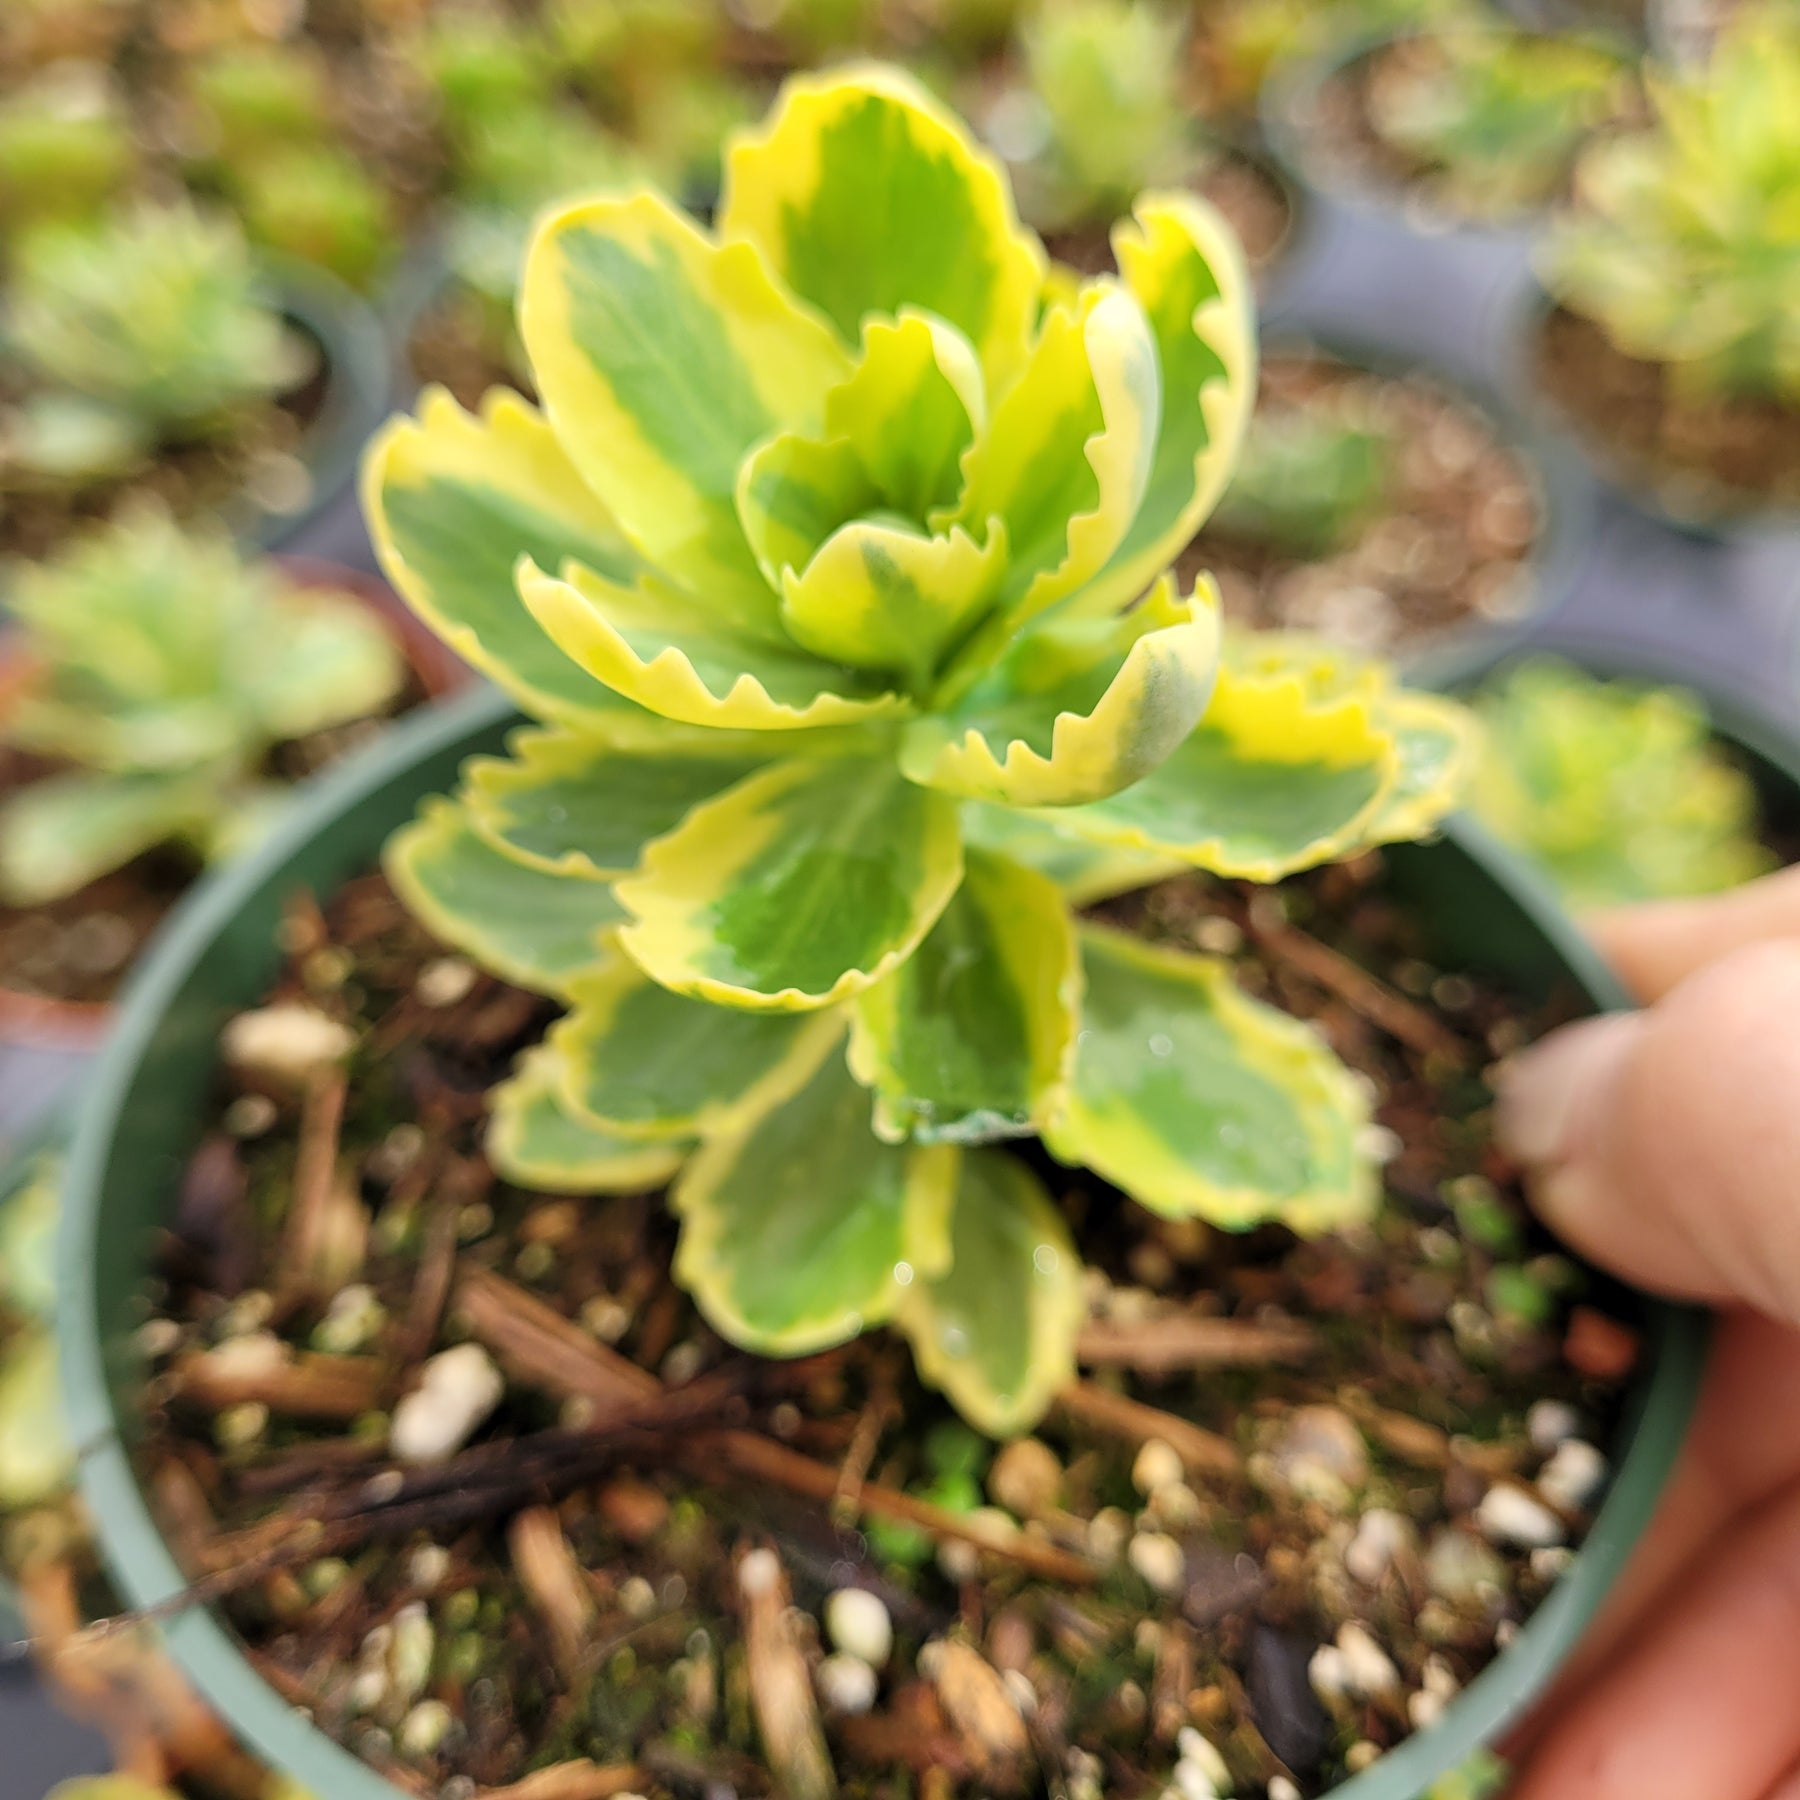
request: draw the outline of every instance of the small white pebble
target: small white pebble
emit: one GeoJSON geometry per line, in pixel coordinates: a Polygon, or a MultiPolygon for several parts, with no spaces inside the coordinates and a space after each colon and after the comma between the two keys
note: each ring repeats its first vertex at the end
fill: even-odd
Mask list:
{"type": "Polygon", "coordinates": [[[1344,1673],[1351,1692],[1363,1699],[1378,1700],[1397,1693],[1401,1685],[1400,1675],[1393,1661],[1361,1624],[1352,1621],[1340,1626],[1335,1642],[1343,1661],[1344,1673]]]}
{"type": "Polygon", "coordinates": [[[1301,1789],[1285,1775],[1278,1774],[1270,1779],[1266,1792],[1266,1800],[1302,1800],[1301,1789]]]}
{"type": "Polygon", "coordinates": [[[414,1760],[432,1755],[441,1747],[454,1722],[450,1709],[441,1701],[425,1700],[413,1707],[402,1720],[396,1739],[396,1748],[403,1757],[414,1760]]]}
{"type": "Polygon", "coordinates": [[[304,1088],[311,1080],[347,1059],[357,1042],[352,1029],[307,1005],[283,1003],[237,1015],[226,1025],[220,1040],[224,1061],[239,1072],[294,1090],[304,1088]]]}
{"type": "Polygon", "coordinates": [[[1361,1773],[1380,1759],[1381,1751],[1375,1743],[1367,1740],[1360,1740],[1350,1746],[1344,1756],[1345,1767],[1351,1773],[1361,1773]]]}
{"type": "Polygon", "coordinates": [[[1340,1408],[1324,1405],[1300,1406],[1284,1421],[1271,1444],[1266,1465],[1277,1486],[1303,1499],[1313,1500],[1340,1512],[1348,1509],[1352,1494],[1368,1481],[1369,1463],[1367,1447],[1359,1428],[1340,1408]]]}
{"type": "Polygon", "coordinates": [[[1128,1548],[1128,1560],[1133,1569],[1155,1592],[1173,1598],[1186,1590],[1186,1557],[1181,1545],[1173,1538],[1161,1532],[1139,1532],[1131,1538],[1128,1548]]]}
{"type": "Polygon", "coordinates": [[[1029,1719],[1035,1717],[1038,1707],[1038,1695],[1028,1676],[1020,1669],[1002,1670],[1001,1679],[1011,1701],[1022,1717],[1029,1719]]]}
{"type": "Polygon", "coordinates": [[[1534,1402],[1527,1414],[1527,1432],[1533,1447],[1546,1456],[1567,1440],[1577,1436],[1581,1427],[1579,1415],[1574,1407],[1563,1401],[1546,1399],[1534,1402]]]}
{"type": "Polygon", "coordinates": [[[1410,1521],[1392,1509],[1372,1508],[1360,1517],[1353,1537],[1343,1556],[1344,1567],[1353,1578],[1364,1586],[1373,1588],[1381,1583],[1400,1557],[1412,1554],[1417,1548],[1417,1535],[1410,1521]]]}
{"type": "Polygon", "coordinates": [[[999,1506],[1021,1519],[1033,1518],[1059,1505],[1065,1473],[1060,1460],[1050,1448],[1037,1438],[1023,1437],[1006,1444],[995,1457],[986,1479],[987,1492],[999,1506]]]}
{"type": "Polygon", "coordinates": [[[134,1346],[140,1356],[149,1361],[161,1360],[171,1355],[180,1348],[183,1338],[182,1328],[175,1321],[165,1318],[155,1318],[146,1322],[134,1335],[134,1346]]]}
{"type": "Polygon", "coordinates": [[[1445,1708],[1445,1699],[1425,1691],[1417,1691],[1408,1696],[1406,1704],[1407,1717],[1414,1730],[1424,1731],[1437,1722],[1445,1708]]]}
{"type": "Polygon", "coordinates": [[[649,1581],[641,1576],[632,1576],[620,1585],[618,1592],[619,1603],[626,1613],[635,1620],[642,1622],[654,1616],[658,1608],[655,1589],[649,1581]]]}
{"type": "Polygon", "coordinates": [[[1138,1452],[1132,1467],[1131,1479],[1138,1491],[1147,1497],[1152,1496],[1162,1487],[1183,1482],[1186,1469],[1179,1454],[1164,1439],[1152,1438],[1145,1441],[1138,1452]]]}
{"type": "Polygon", "coordinates": [[[1105,1564],[1115,1563],[1122,1554],[1131,1536],[1132,1528],[1129,1516],[1119,1508],[1102,1508],[1089,1522],[1087,1530],[1088,1547],[1097,1560],[1105,1564]]]}
{"type": "Polygon", "coordinates": [[[394,1411],[390,1436],[391,1451],[400,1462],[416,1465],[442,1462],[461,1448],[496,1408],[504,1394],[504,1381],[484,1347],[467,1342],[433,1356],[423,1367],[420,1386],[400,1400],[394,1411]]]}
{"type": "Polygon", "coordinates": [[[1350,1696],[1351,1688],[1345,1657],[1335,1645],[1321,1645],[1314,1653],[1308,1664],[1308,1680],[1316,1696],[1330,1708],[1350,1696]]]}
{"type": "Polygon", "coordinates": [[[781,1564],[774,1551],[765,1548],[750,1550],[742,1559],[738,1568],[738,1583],[742,1594],[753,1597],[768,1593],[775,1589],[781,1578],[781,1564]]]}
{"type": "Polygon", "coordinates": [[[477,980],[477,969],[465,959],[454,955],[433,959],[422,968],[415,982],[414,994],[423,1005],[433,1008],[445,1008],[455,1005],[471,992],[477,980]]]}
{"type": "Polygon", "coordinates": [[[1434,1594],[1454,1607],[1470,1609],[1487,1605],[1502,1589],[1505,1578],[1504,1566],[1489,1545],[1465,1530],[1447,1526],[1434,1534],[1425,1554],[1426,1582],[1434,1594]]]}
{"type": "Polygon", "coordinates": [[[584,1330],[601,1342],[610,1345],[618,1343],[629,1329],[632,1321],[631,1312],[616,1299],[602,1296],[587,1301],[580,1310],[580,1322],[584,1330]]]}
{"type": "Polygon", "coordinates": [[[823,1619],[827,1634],[834,1648],[860,1659],[874,1669],[884,1668],[892,1652],[893,1628],[888,1609],[879,1596],[863,1588],[839,1588],[827,1596],[823,1609],[823,1619]]]}
{"type": "Polygon", "coordinates": [[[1489,1488],[1472,1516],[1475,1526],[1490,1542],[1525,1549],[1553,1547],[1564,1542],[1566,1535],[1564,1524],[1549,1507],[1524,1488],[1509,1482],[1500,1482],[1489,1488]]]}
{"type": "Polygon", "coordinates": [[[373,1713],[381,1707],[386,1699],[388,1690],[388,1678],[384,1669],[378,1666],[371,1666],[360,1671],[353,1679],[348,1694],[348,1702],[351,1709],[360,1714],[373,1713]]]}
{"type": "Polygon", "coordinates": [[[1570,1438],[1557,1445],[1538,1475],[1536,1485],[1540,1494],[1554,1506],[1567,1511],[1578,1512],[1586,1510],[1603,1488],[1609,1472],[1608,1460],[1596,1447],[1578,1438],[1570,1438]]]}
{"type": "Polygon", "coordinates": [[[1191,1762],[1185,1760],[1178,1762],[1173,1773],[1175,1791],[1180,1800],[1220,1800],[1220,1791],[1204,1769],[1191,1762]]]}
{"type": "Polygon", "coordinates": [[[679,1387],[693,1380],[704,1368],[706,1357],[705,1347],[697,1341],[688,1339],[674,1345],[664,1358],[659,1371],[662,1380],[668,1386],[679,1387]]]}
{"type": "Polygon", "coordinates": [[[1203,1504],[1192,1488],[1181,1482],[1171,1482],[1158,1487],[1150,1499],[1141,1523],[1147,1528],[1163,1530],[1175,1534],[1191,1533],[1201,1526],[1206,1516],[1203,1504]]]}
{"type": "Polygon", "coordinates": [[[1232,1783],[1230,1770],[1219,1750],[1201,1733],[1192,1727],[1182,1727],[1177,1736],[1177,1749],[1182,1762],[1196,1766],[1205,1773],[1215,1789],[1221,1794],[1228,1793],[1232,1783]]]}
{"type": "Polygon", "coordinates": [[[974,1545],[959,1539],[947,1539],[938,1548],[936,1560],[939,1569],[945,1579],[954,1585],[961,1586],[975,1580],[979,1573],[979,1552],[974,1545]]]}
{"type": "Polygon", "coordinates": [[[435,1653],[435,1632],[423,1602],[410,1602],[396,1613],[391,1623],[391,1636],[386,1658],[392,1694],[404,1701],[411,1701],[423,1692],[428,1682],[435,1653]]]}
{"type": "Polygon", "coordinates": [[[434,1593],[448,1577],[452,1559],[449,1551],[441,1545],[427,1544],[416,1549],[408,1560],[408,1579],[413,1588],[422,1593],[434,1593]]]}
{"type": "Polygon", "coordinates": [[[1427,1656],[1421,1671],[1422,1690],[1446,1701],[1460,1691],[1460,1683],[1447,1661],[1441,1656],[1434,1653],[1427,1656]]]}
{"type": "Polygon", "coordinates": [[[1560,1579],[1574,1563],[1574,1552],[1565,1546],[1532,1549],[1529,1558],[1529,1567],[1534,1578],[1547,1583],[1560,1579]]]}
{"type": "Polygon", "coordinates": [[[1520,1627],[1517,1621],[1512,1619],[1502,1619],[1496,1626],[1494,1632],[1494,1641],[1497,1648],[1503,1650],[1510,1648],[1517,1639],[1520,1627]]]}
{"type": "Polygon", "coordinates": [[[841,1651],[823,1659],[815,1670],[815,1682],[821,1702],[828,1711],[850,1717],[863,1716],[873,1708],[879,1689],[879,1679],[875,1669],[857,1656],[841,1651]]]}
{"type": "Polygon", "coordinates": [[[279,1111],[273,1100],[264,1094],[252,1092],[237,1096],[227,1107],[222,1120],[224,1131],[243,1141],[264,1135],[273,1127],[279,1118],[279,1111]]]}
{"type": "Polygon", "coordinates": [[[234,1338],[262,1332],[272,1319],[274,1312],[274,1297],[265,1290],[251,1289],[241,1294],[219,1315],[216,1326],[216,1336],[221,1339],[234,1338]]]}
{"type": "Polygon", "coordinates": [[[251,1401],[231,1406],[220,1412],[214,1420],[214,1437],[222,1449],[238,1449],[259,1441],[267,1431],[270,1417],[269,1408],[264,1403],[251,1401]]]}

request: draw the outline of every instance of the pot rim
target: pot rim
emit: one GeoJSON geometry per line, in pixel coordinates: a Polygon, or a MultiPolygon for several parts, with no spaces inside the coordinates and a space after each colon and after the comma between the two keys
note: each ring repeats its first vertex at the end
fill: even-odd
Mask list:
{"type": "Polygon", "coordinates": [[[1354,368],[1392,380],[1416,375],[1440,387],[1487,419],[1501,443],[1525,462],[1543,524],[1520,566],[1520,579],[1529,585],[1533,602],[1517,616],[1498,621],[1470,617],[1396,659],[1404,672],[1427,666],[1449,648],[1494,637],[1517,638],[1559,617],[1583,579],[1599,537],[1599,484],[1582,457],[1510,400],[1482,370],[1449,367],[1443,359],[1417,354],[1370,331],[1333,319],[1325,295],[1267,309],[1260,333],[1260,359],[1312,349],[1354,368]]]}
{"type": "MultiPolygon", "coordinates": [[[[327,559],[276,553],[271,559],[298,590],[322,589],[347,594],[375,618],[398,649],[425,696],[418,711],[465,687],[474,675],[413,613],[382,578],[327,559]]],[[[78,1001],[38,995],[9,986],[0,978],[0,1045],[59,1051],[87,1052],[98,1048],[115,1014],[117,1001],[78,1001]]],[[[4,712],[30,667],[20,643],[20,632],[10,626],[0,632],[0,713],[4,712]]]]}
{"type": "MultiPolygon", "coordinates": [[[[320,783],[257,851],[209,875],[186,900],[126,990],[119,1023],[88,1081],[65,1174],[63,1228],[59,1243],[59,1349],[70,1428],[81,1450],[80,1481],[105,1558],[129,1606],[163,1607],[189,1587],[151,1515],[133,1469],[110,1379],[111,1354],[103,1331],[100,1256],[114,1134],[149,1058],[157,1032],[233,919],[251,904],[272,904],[302,853],[325,846],[338,819],[365,805],[401,807],[434,787],[466,753],[486,748],[519,716],[508,699],[481,687],[449,704],[416,714],[320,783]]],[[[1332,1800],[1406,1800],[1502,1731],[1531,1703],[1594,1614],[1651,1515],[1684,1433],[1704,1363],[1707,1323],[1693,1310],[1650,1301],[1646,1318],[1655,1358],[1628,1406],[1615,1482],[1575,1563],[1504,1653],[1447,1709],[1442,1720],[1333,1791],[1332,1800]]],[[[307,1788],[345,1800],[399,1800],[399,1790],[317,1728],[266,1684],[213,1611],[176,1612],[163,1627],[169,1648],[194,1683],[248,1744],[307,1788]]],[[[1445,835],[1523,914],[1599,1009],[1617,1007],[1625,998],[1604,964],[1557,907],[1543,881],[1464,818],[1452,820],[1445,835]]],[[[183,1028],[203,1055],[220,1009],[209,1004],[183,1028]]],[[[262,971],[235,965],[227,977],[256,990],[262,971]]],[[[181,1160],[173,1155],[157,1175],[172,1182],[181,1160]]],[[[122,1263],[129,1258],[114,1228],[109,1244],[122,1263]]],[[[332,864],[345,869],[366,859],[334,854],[332,864]]],[[[139,1163],[130,1184],[141,1192],[146,1171],[139,1163]]]]}

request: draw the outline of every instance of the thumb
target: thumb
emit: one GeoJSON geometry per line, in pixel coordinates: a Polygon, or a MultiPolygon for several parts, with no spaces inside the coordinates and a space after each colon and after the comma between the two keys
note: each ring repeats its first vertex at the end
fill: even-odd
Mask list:
{"type": "Polygon", "coordinates": [[[1533,1199],[1550,1226],[1585,1254],[1639,1285],[1668,1294],[1712,1302],[1741,1302],[1790,1323],[1800,1324],[1800,945],[1790,939],[1743,948],[1691,975],[1650,1010],[1587,1021],[1561,1031],[1515,1062],[1500,1078],[1497,1129],[1500,1145],[1531,1172],[1533,1199]]]}

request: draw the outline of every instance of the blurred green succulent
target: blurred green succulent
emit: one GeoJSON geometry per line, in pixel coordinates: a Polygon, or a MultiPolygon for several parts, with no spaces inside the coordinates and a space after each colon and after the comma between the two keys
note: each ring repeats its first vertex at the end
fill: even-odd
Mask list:
{"type": "Polygon", "coordinates": [[[640,84],[661,90],[672,76],[697,77],[715,64],[728,16],[717,0],[548,0],[544,10],[545,33],[558,66],[565,75],[602,98],[628,103],[640,84]]]}
{"type": "Polygon", "coordinates": [[[205,157],[228,167],[244,158],[264,155],[278,146],[328,142],[333,131],[327,69],[307,43],[265,42],[227,45],[191,62],[186,75],[188,96],[194,110],[205,157]]]}
{"type": "Polygon", "coordinates": [[[1403,42],[1377,60],[1368,91],[1369,121],[1378,135],[1417,165],[1441,202],[1465,216],[1491,220],[1539,206],[1559,193],[1581,141],[1619,114],[1630,88],[1627,63],[1617,51],[1597,41],[1486,27],[1438,31],[1416,44],[1403,42]]]}
{"type": "Polygon", "coordinates": [[[404,669],[389,634],[360,605],[344,595],[288,586],[272,564],[243,561],[222,532],[180,529],[161,508],[144,506],[78,540],[53,561],[18,569],[10,597],[31,675],[0,726],[7,742],[70,767],[24,786],[0,810],[0,897],[13,906],[36,905],[72,892],[156,845],[180,844],[206,859],[234,851],[255,834],[285,793],[264,768],[271,747],[383,709],[399,691],[404,669]]]}
{"type": "Polygon", "coordinates": [[[1186,867],[1260,881],[1432,829],[1455,799],[1469,750],[1460,709],[1398,688],[1384,668],[1304,642],[1221,642],[1218,593],[1204,577],[1184,596],[1170,571],[1223,489],[1256,391],[1253,307],[1241,252],[1221,218],[1194,194],[1146,195],[1111,235],[1118,271],[1048,297],[1045,248],[1019,221],[1002,169],[912,77],[870,64],[789,81],[765,123],[734,141],[710,229],[649,190],[602,193],[540,220],[525,258],[519,318],[542,411],[499,393],[472,416],[439,391],[370,446],[363,492],[377,554],[414,610],[535,718],[390,840],[384,864],[399,896],[441,940],[570,1009],[494,1093],[487,1154],[508,1180],[584,1194],[667,1186],[682,1228],[675,1273],[719,1332],[759,1354],[801,1355],[890,1321],[909,1337],[919,1371],[986,1432],[1028,1429],[1070,1376],[1085,1303],[1077,1249],[1033,1166],[995,1146],[1029,1135],[1163,1215],[1314,1230],[1365,1217],[1377,1198],[1365,1094],[1310,1027],[1241,991],[1228,966],[1084,922],[1075,908],[1186,867]]]}
{"type": "Polygon", "coordinates": [[[0,444],[0,474],[11,480],[79,483],[119,472],[163,443],[201,438],[227,430],[245,411],[294,386],[308,371],[315,353],[268,303],[245,239],[234,222],[177,205],[137,208],[93,229],[51,225],[32,234],[21,247],[9,297],[3,343],[6,357],[29,391],[0,444]]]}
{"type": "Polygon", "coordinates": [[[1539,264],[1546,284],[1562,305],[1597,322],[1621,352],[1666,365],[1683,389],[1694,394],[1760,395],[1790,402],[1800,398],[1800,65],[1800,17],[1748,8],[1725,31],[1704,68],[1646,77],[1657,120],[1649,129],[1594,145],[1579,162],[1575,205],[1550,233],[1539,264]]]}
{"type": "Polygon", "coordinates": [[[74,1456],[64,1429],[51,1322],[55,1303],[54,1244],[59,1207],[60,1157],[45,1152],[0,1180],[0,1513],[36,1506],[53,1499],[72,1474],[74,1456]]]}
{"type": "Polygon", "coordinates": [[[389,264],[399,235],[386,189],[357,157],[333,143],[281,146],[247,162],[234,174],[229,187],[249,237],[257,244],[326,269],[353,287],[368,289],[389,264]]]}
{"type": "Polygon", "coordinates": [[[0,99],[0,223],[10,235],[47,222],[84,220],[101,210],[121,193],[131,179],[137,156],[135,144],[107,81],[95,70],[52,72],[0,99]]]}
{"type": "Polygon", "coordinates": [[[1027,88],[1009,102],[1014,109],[1036,108],[1012,124],[1040,146],[1019,168],[1021,199],[1028,216],[1038,223],[1111,222],[1145,189],[1175,182],[1192,156],[1192,139],[1182,97],[1187,32],[1185,16],[1156,0],[1048,0],[1024,22],[1019,35],[1027,88]]]}
{"type": "Polygon", "coordinates": [[[1238,466],[1211,523],[1216,532],[1253,543],[1266,544],[1301,559],[1321,558],[1345,546],[1379,507],[1391,477],[1395,446],[1389,436],[1358,421],[1331,417],[1314,408],[1292,407],[1271,410],[1259,408],[1252,421],[1238,466]]]}
{"type": "Polygon", "coordinates": [[[481,129],[502,122],[517,110],[538,107],[549,98],[553,81],[553,58],[538,36],[508,17],[497,14],[450,11],[431,15],[417,34],[404,42],[404,52],[435,100],[443,126],[455,146],[481,129]]]}
{"type": "Polygon", "coordinates": [[[1471,798],[1472,809],[1501,837],[1543,865],[1572,907],[1583,908],[1722,891],[1767,872],[1776,861],[1757,836],[1758,800],[1751,780],[1713,738],[1705,708],[1695,696],[1679,688],[1598,679],[1561,660],[1541,656],[1519,664],[1480,692],[1473,703],[1485,737],[1471,798]]]}

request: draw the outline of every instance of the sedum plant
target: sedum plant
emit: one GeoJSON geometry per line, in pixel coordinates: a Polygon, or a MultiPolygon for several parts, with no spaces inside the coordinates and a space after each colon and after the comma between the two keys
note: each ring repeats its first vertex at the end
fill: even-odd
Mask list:
{"type": "Polygon", "coordinates": [[[1080,220],[1109,221],[1124,211],[1145,187],[1176,180],[1192,158],[1192,137],[1182,95],[1187,33],[1185,19],[1152,0],[1051,0],[1028,17],[1020,29],[1027,102],[1038,115],[1031,125],[1043,148],[1022,170],[1022,186],[1032,215],[1047,224],[1080,220]]]}
{"type": "Polygon", "coordinates": [[[1474,707],[1484,727],[1484,746],[1471,794],[1472,807],[1496,834],[1541,863],[1572,907],[1585,908],[1722,891],[1769,871],[1777,861],[1757,837],[1759,809],[1753,783],[1714,740],[1706,712],[1696,697],[1683,689],[1596,678],[1556,658],[1537,657],[1517,665],[1478,694],[1474,707]]]}
{"type": "Polygon", "coordinates": [[[283,145],[328,143],[333,133],[329,70],[314,49],[304,42],[263,42],[225,45],[191,62],[187,75],[187,95],[205,155],[229,168],[246,158],[259,157],[283,145]]]}
{"type": "Polygon", "coordinates": [[[123,190],[132,177],[138,153],[110,85],[90,69],[46,74],[0,98],[0,222],[10,235],[53,221],[85,221],[99,212],[123,190]]]}
{"type": "Polygon", "coordinates": [[[52,902],[156,846],[174,843],[206,859],[230,853],[254,836],[283,794],[264,766],[271,747],[380,710],[399,692],[404,670],[386,630],[349,596],[286,587],[272,565],[244,563],[224,534],[179,528],[162,509],[145,507],[76,541],[54,561],[19,569],[9,595],[29,673],[0,725],[7,743],[67,766],[18,789],[0,810],[0,899],[16,907],[52,902]]]}
{"type": "Polygon", "coordinates": [[[1346,546],[1380,507],[1392,475],[1395,447],[1390,436],[1368,423],[1301,406],[1261,410],[1253,417],[1236,470],[1213,518],[1213,529],[1243,541],[1268,545],[1300,559],[1322,558],[1346,546]]]}
{"type": "Polygon", "coordinates": [[[236,170],[229,184],[246,232],[254,243],[328,270],[353,287],[369,289],[391,260],[398,230],[388,192],[355,155],[334,143],[279,145],[236,170]]]}
{"type": "Polygon", "coordinates": [[[33,387],[4,449],[5,459],[26,477],[75,482],[118,472],[163,443],[201,438],[229,429],[246,410],[293,386],[306,373],[312,353],[264,298],[246,242],[234,223],[181,206],[137,208],[96,229],[46,226],[20,248],[4,325],[4,350],[33,387]]]}
{"type": "Polygon", "coordinates": [[[1400,58],[1381,65],[1368,90],[1369,119],[1376,133],[1430,174],[1439,199],[1468,215],[1493,218],[1536,207],[1559,189],[1581,140],[1619,114],[1627,78],[1626,63],[1615,51],[1597,42],[1496,28],[1471,30],[1451,28],[1429,39],[1430,56],[1400,58]]]}
{"type": "Polygon", "coordinates": [[[1656,122],[1645,130],[1596,144],[1580,160],[1575,205],[1553,228],[1539,263],[1546,284],[1562,305],[1597,322],[1622,353],[1666,365],[1678,386],[1692,396],[1760,396],[1791,403],[1800,398],[1800,224],[1793,198],[1800,181],[1800,21],[1769,10],[1748,9],[1723,33],[1708,64],[1697,71],[1646,75],[1656,122]]]}
{"type": "Polygon", "coordinates": [[[1045,252],[1020,225],[1002,171],[907,77],[864,68],[790,82],[764,125],[734,142],[713,231],[644,190],[584,200],[541,223],[525,262],[520,324],[542,410],[501,394],[471,417],[440,392],[378,439],[365,468],[366,509],[386,567],[420,615],[536,719],[390,841],[389,876],[421,920],[486,966],[568,1007],[495,1096],[489,1154],[511,1179],[575,1192],[670,1187],[682,1228],[676,1273],[725,1337],[768,1355],[798,1354],[891,1321],[910,1337],[920,1370],[985,1430],[1025,1429],[1069,1375],[1083,1300],[1076,1251],[1037,1174],[1000,1144],[1032,1136],[1164,1214],[1315,1229],[1363,1215],[1374,1201],[1363,1092],[1308,1028],[1240,993],[1225,966],[1077,920],[1076,906],[1185,866],[1265,880],[1432,824],[1449,803],[1466,747],[1457,710],[1311,645],[1223,645],[1211,584],[1182,595],[1167,573],[1227,480],[1256,388],[1251,306],[1241,256],[1218,217],[1190,194],[1145,197],[1114,237],[1121,272],[1047,299],[1045,252]]]}

